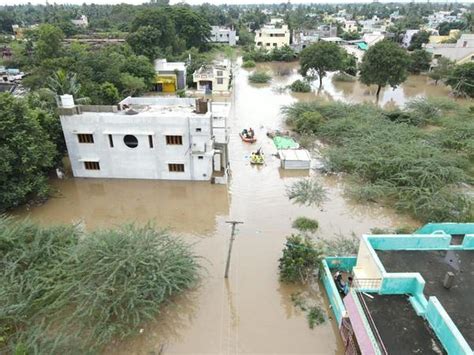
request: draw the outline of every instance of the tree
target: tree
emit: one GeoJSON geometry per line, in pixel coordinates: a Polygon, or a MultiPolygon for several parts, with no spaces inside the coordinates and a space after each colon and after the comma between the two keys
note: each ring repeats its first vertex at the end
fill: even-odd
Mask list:
{"type": "Polygon", "coordinates": [[[407,53],[395,43],[388,40],[383,40],[370,47],[362,59],[362,62],[360,68],[360,76],[361,82],[367,85],[371,85],[374,84],[378,86],[376,94],[377,100],[378,100],[381,88],[387,85],[389,85],[394,88],[407,79],[407,68],[409,64],[409,57],[407,53]]]}
{"type": "Polygon", "coordinates": [[[40,61],[47,59],[58,57],[62,48],[62,42],[64,38],[64,34],[59,28],[49,24],[43,24],[38,27],[36,35],[37,35],[37,39],[35,48],[36,54],[36,58],[40,61]]]}
{"type": "Polygon", "coordinates": [[[119,93],[117,89],[112,83],[106,82],[102,84],[99,87],[98,95],[100,100],[100,103],[106,105],[115,105],[119,101],[120,97],[119,93]]]}
{"type": "Polygon", "coordinates": [[[322,80],[327,71],[333,71],[342,69],[345,56],[345,51],[336,44],[329,42],[322,41],[311,45],[302,50],[300,54],[300,58],[301,72],[303,76],[311,75],[315,72],[319,78],[319,88],[322,88],[322,80]]]}
{"type": "Polygon", "coordinates": [[[434,80],[435,80],[435,85],[437,85],[439,80],[442,80],[446,78],[451,70],[454,64],[454,63],[447,58],[443,57],[441,57],[437,59],[437,65],[433,68],[429,74],[429,77],[434,80]]]}
{"type": "Polygon", "coordinates": [[[410,53],[410,63],[408,69],[408,71],[415,74],[419,74],[420,72],[427,71],[430,69],[432,54],[428,52],[425,50],[420,49],[420,50],[417,49],[410,53]]]}
{"type": "Polygon", "coordinates": [[[39,112],[29,108],[24,99],[15,98],[11,94],[3,93],[0,97],[0,150],[0,212],[38,197],[46,197],[48,190],[46,171],[52,167],[54,157],[56,153],[56,147],[48,138],[47,134],[41,127],[37,117],[39,112]]]}
{"type": "Polygon", "coordinates": [[[419,31],[413,35],[412,39],[408,48],[408,50],[412,51],[417,49],[421,49],[423,44],[428,43],[429,41],[430,33],[426,31],[419,31]]]}
{"type": "Polygon", "coordinates": [[[146,85],[143,79],[144,78],[139,78],[132,75],[128,73],[125,73],[121,75],[121,79],[120,80],[123,87],[123,91],[122,89],[123,94],[127,96],[131,96],[136,95],[141,93],[146,89],[146,85]]]}
{"type": "Polygon", "coordinates": [[[474,62],[471,62],[455,66],[449,75],[446,83],[451,86],[455,94],[461,96],[465,96],[474,97],[474,62]]]}
{"type": "Polygon", "coordinates": [[[254,43],[254,34],[251,33],[245,26],[241,26],[238,30],[239,41],[238,43],[243,46],[249,45],[253,45],[254,43]]]}
{"type": "Polygon", "coordinates": [[[454,22],[445,22],[441,23],[438,27],[439,33],[439,35],[446,36],[444,35],[449,35],[450,30],[457,29],[461,30],[462,29],[467,25],[461,21],[456,21],[454,22]]]}

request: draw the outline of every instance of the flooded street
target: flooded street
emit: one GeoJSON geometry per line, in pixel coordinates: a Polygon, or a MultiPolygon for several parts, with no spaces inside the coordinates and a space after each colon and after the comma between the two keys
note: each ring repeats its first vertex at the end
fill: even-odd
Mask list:
{"type": "MultiPolygon", "coordinates": [[[[286,186],[305,175],[304,173],[283,171],[279,168],[280,162],[273,154],[276,150],[271,140],[266,137],[267,130],[285,128],[279,108],[297,100],[314,98],[316,93],[296,95],[277,88],[288,85],[298,76],[295,65],[289,64],[292,75],[274,77],[270,85],[251,85],[247,79],[249,71],[237,67],[234,73],[234,87],[232,95],[228,98],[233,104],[229,125],[231,129],[229,152],[232,176],[228,186],[214,185],[207,183],[140,180],[65,179],[52,181],[57,194],[42,206],[15,211],[17,215],[28,216],[45,224],[81,222],[89,229],[112,226],[126,222],[144,223],[150,220],[159,226],[170,228],[193,244],[197,255],[202,255],[205,268],[200,287],[175,300],[154,322],[144,325],[143,333],[107,348],[106,354],[156,354],[163,348],[165,354],[342,354],[342,346],[334,321],[329,320],[311,330],[303,313],[295,309],[289,296],[299,288],[279,283],[278,277],[278,261],[287,236],[295,232],[291,227],[292,220],[301,215],[317,219],[320,225],[318,234],[328,238],[340,234],[361,234],[370,232],[370,228],[415,225],[414,221],[376,205],[362,206],[343,197],[343,183],[339,178],[316,175],[328,192],[328,199],[320,209],[293,205],[285,195],[286,186]],[[238,228],[233,250],[229,280],[223,278],[230,231],[228,220],[244,221],[238,228]],[[266,154],[266,165],[257,167],[251,166],[248,161],[249,152],[261,146],[266,154]],[[244,127],[254,128],[258,141],[253,146],[242,142],[237,134],[244,127]]],[[[445,97],[447,89],[443,86],[433,87],[420,84],[420,77],[412,77],[399,90],[383,92],[383,102],[388,103],[392,100],[400,104],[408,97],[431,94],[445,97]]],[[[324,83],[328,96],[356,101],[369,97],[354,83],[332,83],[331,77],[326,77],[324,83]]],[[[326,306],[327,316],[331,315],[324,299],[316,292],[312,292],[319,303],[326,306]]],[[[272,69],[278,69],[275,64],[263,64],[272,69]]]]}

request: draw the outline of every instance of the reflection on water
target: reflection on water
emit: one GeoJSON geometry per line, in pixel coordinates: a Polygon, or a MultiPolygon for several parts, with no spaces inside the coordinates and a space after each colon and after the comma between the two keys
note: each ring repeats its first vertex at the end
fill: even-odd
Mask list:
{"type": "MultiPolygon", "coordinates": [[[[266,137],[267,129],[285,129],[280,107],[301,99],[315,98],[315,93],[301,97],[276,88],[288,85],[298,76],[295,65],[287,64],[293,74],[274,77],[270,85],[250,86],[247,79],[249,71],[236,68],[233,94],[225,100],[233,100],[230,145],[230,160],[232,175],[229,186],[212,185],[208,183],[129,180],[68,179],[52,182],[58,195],[39,207],[17,210],[16,214],[33,218],[43,223],[68,222],[82,220],[89,229],[131,221],[144,222],[151,219],[161,226],[169,226],[193,243],[196,253],[202,256],[206,270],[203,274],[201,286],[183,297],[179,297],[153,322],[143,325],[144,332],[124,341],[113,344],[105,351],[110,354],[145,354],[158,351],[165,344],[165,353],[183,354],[290,353],[312,353],[327,354],[342,353],[342,348],[335,324],[329,321],[310,330],[305,315],[294,311],[290,296],[300,288],[280,283],[278,279],[278,261],[287,235],[295,232],[291,227],[292,220],[300,215],[318,219],[320,226],[319,235],[329,238],[337,234],[367,233],[373,228],[417,223],[376,205],[359,205],[344,198],[341,179],[314,174],[328,190],[328,200],[320,209],[293,205],[285,195],[286,187],[308,173],[281,170],[272,141],[266,137]],[[225,221],[231,219],[246,222],[237,228],[228,283],[223,279],[230,227],[225,221]],[[253,127],[259,140],[252,146],[242,142],[237,133],[244,127],[253,127]],[[264,166],[254,167],[249,164],[248,155],[259,147],[263,149],[267,158],[264,166]]],[[[328,306],[324,295],[320,301],[328,306]]],[[[329,76],[324,85],[331,85],[329,76]]],[[[272,64],[264,64],[271,70],[272,64]]]]}

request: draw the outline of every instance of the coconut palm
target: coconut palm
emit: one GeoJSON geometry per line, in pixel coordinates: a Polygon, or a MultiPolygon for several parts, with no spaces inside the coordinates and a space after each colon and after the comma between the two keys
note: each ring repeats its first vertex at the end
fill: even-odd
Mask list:
{"type": "Polygon", "coordinates": [[[68,72],[62,69],[59,69],[50,76],[47,80],[47,86],[49,90],[50,90],[58,96],[68,94],[74,97],[76,102],[81,103],[86,103],[90,101],[88,97],[78,97],[81,89],[81,85],[77,79],[77,74],[68,72]]]}

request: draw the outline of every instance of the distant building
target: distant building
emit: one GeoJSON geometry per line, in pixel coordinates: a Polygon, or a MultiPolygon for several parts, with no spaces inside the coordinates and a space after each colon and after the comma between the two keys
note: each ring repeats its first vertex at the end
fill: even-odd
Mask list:
{"type": "Polygon", "coordinates": [[[413,36],[419,32],[421,30],[415,29],[408,29],[410,30],[406,30],[402,40],[402,46],[406,48],[407,48],[410,46],[413,36]]]}
{"type": "Polygon", "coordinates": [[[231,46],[235,46],[238,40],[238,38],[236,35],[236,31],[233,29],[224,27],[216,26],[211,26],[211,33],[209,41],[211,42],[218,43],[222,43],[227,44],[231,46]]]}
{"type": "Polygon", "coordinates": [[[345,20],[343,23],[343,28],[344,32],[357,32],[358,30],[357,21],[351,20],[345,20]]]}
{"type": "Polygon", "coordinates": [[[446,22],[450,23],[453,22],[460,20],[462,18],[455,16],[457,15],[452,15],[450,11],[438,11],[440,12],[436,12],[433,14],[428,16],[427,19],[428,20],[427,25],[430,28],[437,28],[441,23],[446,22]]]}
{"type": "Polygon", "coordinates": [[[348,354],[473,354],[474,344],[474,320],[472,292],[474,285],[474,223],[429,223],[412,234],[398,235],[383,234],[375,235],[362,235],[357,255],[327,257],[323,260],[320,273],[344,346],[343,353],[348,354]]]}
{"type": "Polygon", "coordinates": [[[337,36],[337,27],[330,25],[323,25],[314,30],[294,30],[293,34],[291,47],[298,53],[309,45],[317,42],[322,38],[333,37],[337,36]]]}
{"type": "Polygon", "coordinates": [[[229,60],[225,60],[209,65],[205,65],[201,67],[193,73],[193,82],[196,83],[197,90],[208,93],[228,93],[230,89],[231,77],[231,66],[229,60]]]}
{"type": "Polygon", "coordinates": [[[155,70],[156,74],[154,87],[155,91],[160,92],[166,92],[170,93],[186,89],[186,66],[184,62],[169,62],[165,59],[157,59],[154,63],[155,70]]]}
{"type": "Polygon", "coordinates": [[[433,54],[433,66],[437,66],[437,61],[440,57],[444,57],[449,59],[453,61],[457,64],[463,64],[469,62],[474,61],[474,34],[462,34],[456,43],[429,43],[424,45],[424,49],[429,52],[433,54]]]}
{"type": "Polygon", "coordinates": [[[342,38],[338,37],[325,37],[327,38],[322,38],[321,40],[326,42],[330,42],[338,44],[342,44],[344,41],[342,38]]]}
{"type": "Polygon", "coordinates": [[[14,34],[14,36],[16,40],[20,40],[24,38],[24,34],[26,30],[30,30],[34,29],[38,27],[38,24],[31,25],[27,27],[22,27],[17,24],[13,24],[15,25],[12,25],[12,30],[14,34]]]}
{"type": "Polygon", "coordinates": [[[81,15],[79,19],[74,19],[70,21],[75,25],[75,26],[84,28],[88,27],[88,20],[87,16],[83,15],[81,15]]]}
{"type": "Polygon", "coordinates": [[[451,29],[448,35],[438,35],[440,34],[435,35],[431,35],[429,38],[429,43],[434,44],[442,43],[442,42],[460,37],[460,30],[456,29],[451,29]]]}
{"type": "Polygon", "coordinates": [[[290,32],[286,24],[269,24],[265,25],[260,29],[255,32],[255,45],[259,48],[263,48],[269,50],[276,48],[280,48],[286,45],[290,45],[290,32]]]}
{"type": "Polygon", "coordinates": [[[164,97],[128,97],[116,105],[109,106],[93,105],[75,105],[72,96],[65,95],[61,97],[61,104],[58,110],[74,177],[150,179],[185,180],[211,180],[215,171],[221,176],[227,174],[228,160],[227,145],[228,141],[227,126],[226,122],[230,107],[228,103],[218,103],[203,99],[164,97]]]}
{"type": "Polygon", "coordinates": [[[370,47],[379,42],[385,39],[385,34],[384,34],[380,32],[374,32],[370,33],[365,33],[362,38],[365,43],[366,43],[368,47],[370,47]]]}

